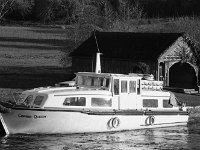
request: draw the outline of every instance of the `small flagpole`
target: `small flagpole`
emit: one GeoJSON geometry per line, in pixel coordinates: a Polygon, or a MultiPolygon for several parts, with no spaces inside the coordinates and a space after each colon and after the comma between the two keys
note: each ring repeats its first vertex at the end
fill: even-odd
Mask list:
{"type": "Polygon", "coordinates": [[[98,45],[97,39],[95,33],[95,32],[94,30],[94,35],[97,48],[98,53],[97,51],[96,56],[96,64],[95,73],[98,73],[96,74],[101,73],[101,68],[100,55],[101,55],[98,45]]]}

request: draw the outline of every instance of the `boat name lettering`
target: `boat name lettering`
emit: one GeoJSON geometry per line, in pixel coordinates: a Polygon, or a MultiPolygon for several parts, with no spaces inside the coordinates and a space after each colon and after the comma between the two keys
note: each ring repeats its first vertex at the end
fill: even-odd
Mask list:
{"type": "Polygon", "coordinates": [[[18,117],[23,118],[32,118],[32,116],[28,115],[18,114],[18,117]]]}
{"type": "Polygon", "coordinates": [[[34,115],[32,116],[30,115],[18,114],[18,117],[21,118],[32,118],[36,119],[41,118],[46,118],[46,116],[44,115],[34,115]]]}
{"type": "Polygon", "coordinates": [[[40,118],[46,118],[46,116],[40,115],[42,116],[38,115],[34,115],[34,117],[35,119],[40,118]]]}

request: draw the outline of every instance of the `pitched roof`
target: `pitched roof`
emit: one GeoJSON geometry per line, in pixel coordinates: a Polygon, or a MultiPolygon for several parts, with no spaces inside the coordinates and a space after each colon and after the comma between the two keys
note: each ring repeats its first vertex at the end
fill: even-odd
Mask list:
{"type": "MultiPolygon", "coordinates": [[[[95,33],[98,45],[100,51],[104,55],[101,57],[108,58],[131,59],[140,60],[148,60],[157,59],[162,52],[168,48],[181,36],[185,33],[144,33],[122,32],[100,32],[96,31],[95,33]]],[[[93,57],[95,56],[97,51],[97,47],[95,39],[94,32],[93,33],[93,34],[70,54],[70,56],[75,57],[73,56],[84,57],[93,57]]]]}

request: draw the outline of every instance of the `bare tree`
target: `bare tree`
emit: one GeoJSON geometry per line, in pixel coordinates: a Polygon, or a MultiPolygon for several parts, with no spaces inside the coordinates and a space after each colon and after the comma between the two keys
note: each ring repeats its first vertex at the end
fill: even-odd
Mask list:
{"type": "Polygon", "coordinates": [[[12,7],[15,1],[16,0],[0,0],[0,21],[1,21],[3,17],[7,14],[12,7]]]}

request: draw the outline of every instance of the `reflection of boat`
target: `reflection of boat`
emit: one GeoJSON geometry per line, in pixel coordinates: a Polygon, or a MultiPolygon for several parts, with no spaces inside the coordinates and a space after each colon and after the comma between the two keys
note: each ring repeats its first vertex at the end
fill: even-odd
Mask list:
{"type": "Polygon", "coordinates": [[[97,53],[97,68],[95,73],[89,72],[80,72],[76,74],[76,84],[72,87],[55,87],[37,88],[25,91],[22,94],[24,98],[22,101],[14,104],[1,103],[1,110],[0,119],[4,129],[7,134],[24,133],[64,133],[62,134],[71,133],[100,132],[115,131],[128,130],[144,128],[150,128],[171,126],[187,124],[188,114],[184,107],[177,101],[173,94],[166,91],[162,91],[162,82],[151,80],[143,80],[141,75],[133,74],[125,75],[121,74],[101,73],[100,68],[100,54],[97,53]]]}

